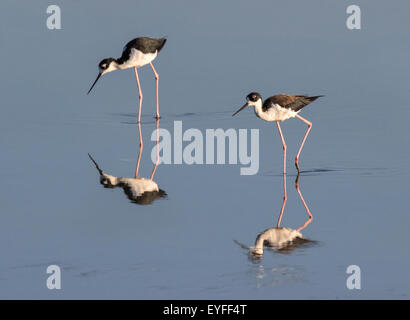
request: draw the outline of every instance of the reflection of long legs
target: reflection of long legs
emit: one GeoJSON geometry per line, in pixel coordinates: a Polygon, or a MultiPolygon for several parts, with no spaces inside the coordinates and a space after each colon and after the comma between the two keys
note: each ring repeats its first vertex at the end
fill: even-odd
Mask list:
{"type": "Polygon", "coordinates": [[[286,182],[286,151],[287,147],[282,133],[281,128],[278,121],[276,121],[277,127],[282,141],[283,147],[283,158],[284,156],[283,163],[283,175],[284,191],[284,195],[283,202],[279,218],[278,217],[277,228],[281,227],[280,226],[280,225],[283,214],[287,199],[286,182]]]}
{"type": "Polygon", "coordinates": [[[156,171],[157,167],[159,163],[159,118],[157,118],[156,121],[156,162],[153,170],[151,176],[151,180],[152,180],[156,171]]]}
{"type": "Polygon", "coordinates": [[[283,202],[279,218],[278,217],[277,226],[275,227],[279,228],[280,226],[280,225],[284,211],[284,210],[286,203],[287,199],[286,182],[286,174],[283,174],[284,191],[284,195],[283,202]]]}
{"type": "Polygon", "coordinates": [[[138,175],[139,167],[142,153],[143,145],[142,135],[141,124],[141,113],[143,96],[141,87],[139,79],[138,72],[136,67],[134,67],[135,74],[138,87],[139,95],[139,110],[138,117],[139,137],[140,143],[139,148],[139,152],[137,164],[135,173],[135,177],[139,176],[138,175]]]}
{"type": "Polygon", "coordinates": [[[137,163],[135,174],[136,179],[138,176],[139,169],[140,163],[143,147],[142,133],[141,126],[141,122],[138,122],[139,134],[140,139],[139,150],[138,158],[137,163]]]}
{"type": "Polygon", "coordinates": [[[298,232],[305,228],[308,224],[310,224],[313,218],[313,217],[302,195],[299,186],[299,174],[298,174],[296,179],[295,184],[297,191],[308,214],[309,216],[309,217],[305,223],[298,229],[297,230],[298,232]]]}

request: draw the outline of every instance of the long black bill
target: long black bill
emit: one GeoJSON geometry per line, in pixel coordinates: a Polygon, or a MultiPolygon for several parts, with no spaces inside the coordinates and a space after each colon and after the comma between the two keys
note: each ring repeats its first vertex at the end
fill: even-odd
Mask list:
{"type": "Polygon", "coordinates": [[[96,162],[88,152],[88,155],[89,157],[96,167],[96,168],[101,176],[102,174],[103,176],[103,171],[101,170],[96,162]]]}
{"type": "Polygon", "coordinates": [[[89,94],[99,79],[102,75],[102,73],[99,73],[96,79],[93,84],[89,90],[87,94],[89,94]]]}
{"type": "Polygon", "coordinates": [[[246,104],[242,106],[239,110],[235,112],[232,116],[234,116],[244,109],[248,106],[248,103],[246,103],[246,104]]]}

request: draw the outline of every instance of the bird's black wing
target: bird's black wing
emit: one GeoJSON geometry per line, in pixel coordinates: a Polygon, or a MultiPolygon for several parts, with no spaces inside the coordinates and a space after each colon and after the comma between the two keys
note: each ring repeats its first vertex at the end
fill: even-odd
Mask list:
{"type": "Polygon", "coordinates": [[[166,40],[165,38],[156,39],[152,38],[144,37],[140,37],[132,40],[127,43],[123,49],[121,57],[117,59],[117,63],[121,64],[128,60],[131,56],[132,48],[138,50],[145,54],[150,53],[154,53],[157,51],[159,52],[165,44],[166,40]]]}
{"type": "Polygon", "coordinates": [[[279,94],[266,99],[263,105],[263,110],[265,111],[270,108],[274,105],[279,105],[284,108],[292,110],[296,112],[298,111],[318,98],[323,96],[314,96],[310,97],[306,95],[295,95],[295,96],[287,94],[279,94]]]}

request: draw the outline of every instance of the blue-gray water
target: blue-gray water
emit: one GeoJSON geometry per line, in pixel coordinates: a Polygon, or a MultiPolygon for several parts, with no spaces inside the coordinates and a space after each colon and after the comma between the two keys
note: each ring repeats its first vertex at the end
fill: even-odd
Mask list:
{"type": "MultiPolygon", "coordinates": [[[[409,205],[409,73],[409,3],[405,1],[354,1],[362,9],[362,30],[346,29],[346,8],[351,1],[237,1],[232,3],[217,1],[120,1],[56,2],[62,10],[62,30],[47,30],[46,23],[48,1],[18,2],[6,0],[0,4],[1,111],[0,124],[0,298],[239,298],[262,299],[302,298],[410,298],[408,229],[410,224],[409,205]],[[154,179],[169,195],[145,207],[131,203],[120,189],[105,190],[98,182],[98,174],[86,155],[90,152],[106,172],[119,176],[130,176],[134,173],[138,150],[138,130],[135,120],[137,89],[132,70],[112,73],[102,78],[89,96],[85,95],[97,73],[97,64],[103,57],[120,56],[123,45],[132,38],[140,35],[167,36],[168,42],[154,63],[160,76],[160,127],[173,131],[174,120],[183,120],[183,129],[232,128],[260,128],[260,172],[253,176],[239,176],[240,165],[160,165],[154,179]],[[251,246],[260,232],[275,225],[282,202],[282,149],[276,127],[257,119],[249,109],[232,118],[231,114],[243,104],[246,94],[256,89],[265,96],[283,92],[326,95],[302,111],[301,115],[314,123],[301,157],[300,188],[314,218],[302,235],[317,242],[287,254],[267,250],[260,262],[253,262],[233,239],[251,246]],[[60,265],[62,274],[62,290],[49,290],[46,286],[46,267],[51,264],[60,265]],[[357,264],[361,269],[361,290],[347,290],[346,267],[357,264]]],[[[288,147],[288,202],[281,225],[295,229],[303,224],[307,215],[294,187],[295,171],[293,160],[307,126],[293,118],[282,125],[288,147]]],[[[140,174],[149,176],[152,169],[150,136],[154,128],[154,79],[149,66],[139,71],[144,95],[143,114],[144,150],[140,174]]]]}

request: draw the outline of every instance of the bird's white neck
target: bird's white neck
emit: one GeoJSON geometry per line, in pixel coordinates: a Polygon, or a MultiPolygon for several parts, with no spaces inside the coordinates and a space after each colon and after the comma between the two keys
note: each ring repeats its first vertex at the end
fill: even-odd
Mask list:
{"type": "Polygon", "coordinates": [[[264,251],[264,242],[266,238],[266,236],[265,234],[261,234],[261,235],[257,237],[255,244],[252,248],[252,252],[255,254],[260,255],[262,255],[264,251]]]}
{"type": "Polygon", "coordinates": [[[113,70],[111,71],[117,70],[129,68],[129,66],[127,66],[124,64],[119,64],[119,63],[115,61],[111,64],[113,65],[113,70]]]}
{"type": "MultiPolygon", "coordinates": [[[[105,181],[109,181],[109,186],[113,187],[117,187],[119,184],[118,178],[114,176],[104,173],[101,176],[101,178],[105,178],[105,181]]],[[[102,179],[101,181],[103,181],[102,179]]]]}
{"type": "Polygon", "coordinates": [[[123,69],[121,66],[121,64],[119,64],[115,61],[112,61],[107,69],[106,69],[102,71],[102,75],[103,75],[116,70],[123,69]]]}
{"type": "Polygon", "coordinates": [[[254,107],[254,111],[256,115],[260,118],[263,113],[262,106],[262,101],[263,100],[259,99],[255,102],[251,101],[250,100],[249,105],[254,107]]]}

